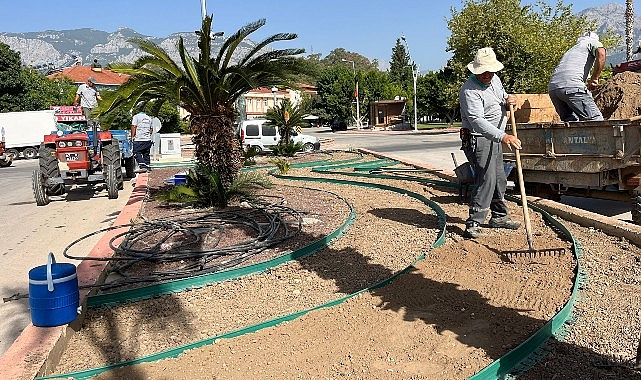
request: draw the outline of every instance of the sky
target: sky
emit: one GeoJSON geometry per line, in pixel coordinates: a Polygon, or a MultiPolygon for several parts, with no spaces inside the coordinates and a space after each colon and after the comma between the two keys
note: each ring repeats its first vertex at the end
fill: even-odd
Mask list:
{"type": "MultiPolygon", "coordinates": [[[[245,1],[210,0],[205,3],[205,13],[214,15],[212,31],[224,31],[227,36],[249,23],[265,17],[267,24],[249,37],[256,42],[276,33],[296,33],[299,37],[293,41],[272,44],[272,48],[305,48],[306,54],[319,53],[324,57],[337,47],[358,53],[370,59],[378,59],[380,67],[387,67],[397,39],[404,35],[411,58],[417,63],[421,71],[440,69],[451,55],[445,51],[449,34],[446,21],[451,17],[451,9],[461,10],[463,0],[406,0],[402,1],[378,0],[297,0],[245,1]]],[[[113,32],[122,27],[128,27],[142,34],[157,37],[165,37],[172,33],[194,31],[200,29],[202,17],[202,0],[88,0],[57,4],[49,0],[0,0],[0,32],[30,32],[87,28],[113,32]]],[[[613,3],[625,4],[625,0],[583,0],[573,1],[563,0],[563,4],[570,5],[575,13],[587,8],[613,3]]],[[[534,4],[535,0],[522,0],[521,5],[534,4]]],[[[556,0],[544,0],[551,5],[556,4],[556,0]]]]}

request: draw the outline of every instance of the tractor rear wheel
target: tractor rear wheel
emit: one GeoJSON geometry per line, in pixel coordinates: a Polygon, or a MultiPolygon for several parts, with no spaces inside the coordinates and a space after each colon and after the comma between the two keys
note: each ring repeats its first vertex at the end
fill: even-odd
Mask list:
{"type": "Polygon", "coordinates": [[[108,165],[112,165],[116,169],[115,172],[116,177],[117,185],[120,189],[124,188],[124,180],[122,172],[122,165],[121,161],[120,148],[116,140],[109,144],[102,146],[103,164],[104,166],[103,171],[108,165]]]}
{"type": "MultiPolygon", "coordinates": [[[[55,148],[41,145],[38,153],[39,155],[39,164],[41,175],[45,176],[45,184],[47,178],[51,178],[60,177],[60,173],[57,159],[55,155],[55,148]]],[[[48,195],[61,195],[65,193],[65,188],[64,184],[57,184],[49,187],[45,186],[46,191],[48,195]]]]}
{"type": "Polygon", "coordinates": [[[122,169],[112,164],[106,164],[104,167],[105,175],[106,175],[105,179],[107,188],[108,196],[109,199],[118,199],[118,192],[120,187],[120,183],[118,179],[117,171],[122,169]]]}
{"type": "Polygon", "coordinates": [[[41,173],[39,169],[35,169],[32,174],[32,188],[35,200],[37,205],[42,206],[49,204],[50,202],[45,186],[46,178],[41,173]]]}

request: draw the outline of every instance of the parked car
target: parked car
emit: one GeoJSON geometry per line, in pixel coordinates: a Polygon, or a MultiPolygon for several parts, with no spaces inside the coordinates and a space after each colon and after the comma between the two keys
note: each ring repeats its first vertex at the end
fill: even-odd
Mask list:
{"type": "Polygon", "coordinates": [[[331,128],[333,132],[338,131],[343,131],[347,130],[347,123],[344,121],[334,120],[331,125],[331,128]]]}
{"type": "MultiPolygon", "coordinates": [[[[278,144],[281,139],[277,126],[267,124],[268,120],[260,119],[254,120],[246,120],[241,122],[240,127],[240,135],[244,150],[253,149],[259,152],[265,151],[278,144]]],[[[294,143],[301,143],[303,147],[302,150],[306,152],[320,149],[320,143],[317,137],[298,133],[294,128],[290,134],[294,143]]]]}

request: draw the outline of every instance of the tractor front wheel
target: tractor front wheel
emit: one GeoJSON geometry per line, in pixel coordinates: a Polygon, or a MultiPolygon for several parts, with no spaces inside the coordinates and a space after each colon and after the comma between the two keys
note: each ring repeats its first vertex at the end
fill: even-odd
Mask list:
{"type": "MultiPolygon", "coordinates": [[[[60,177],[60,171],[58,165],[58,161],[56,157],[56,152],[54,148],[42,145],[39,150],[39,161],[40,171],[45,178],[51,178],[60,177]]],[[[58,184],[48,187],[45,186],[45,190],[48,195],[61,195],[65,193],[65,188],[64,184],[58,184]]]]}
{"type": "Polygon", "coordinates": [[[38,206],[44,206],[50,203],[50,200],[47,194],[45,185],[46,177],[42,176],[39,169],[33,170],[32,179],[32,188],[35,200],[38,206]]]}
{"type": "MultiPolygon", "coordinates": [[[[106,183],[108,195],[108,199],[118,199],[118,193],[120,186],[121,182],[118,177],[117,170],[121,170],[121,168],[116,166],[112,164],[106,164],[104,168],[106,176],[106,183]]],[[[123,175],[121,173],[120,177],[123,175]]]]}

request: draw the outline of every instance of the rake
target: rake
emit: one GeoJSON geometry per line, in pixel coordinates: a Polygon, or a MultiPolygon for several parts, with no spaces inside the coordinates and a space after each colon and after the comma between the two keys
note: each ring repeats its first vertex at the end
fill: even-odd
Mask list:
{"type": "MultiPolygon", "coordinates": [[[[521,196],[521,203],[523,211],[525,228],[529,250],[513,251],[503,252],[509,256],[521,256],[531,258],[546,256],[564,255],[565,251],[565,248],[548,248],[540,250],[535,249],[532,233],[532,229],[530,221],[529,212],[525,190],[519,149],[515,149],[516,165],[520,192],[521,196]]],[[[510,104],[510,120],[514,137],[518,137],[516,124],[514,114],[514,108],[512,104],[510,104]]]]}

